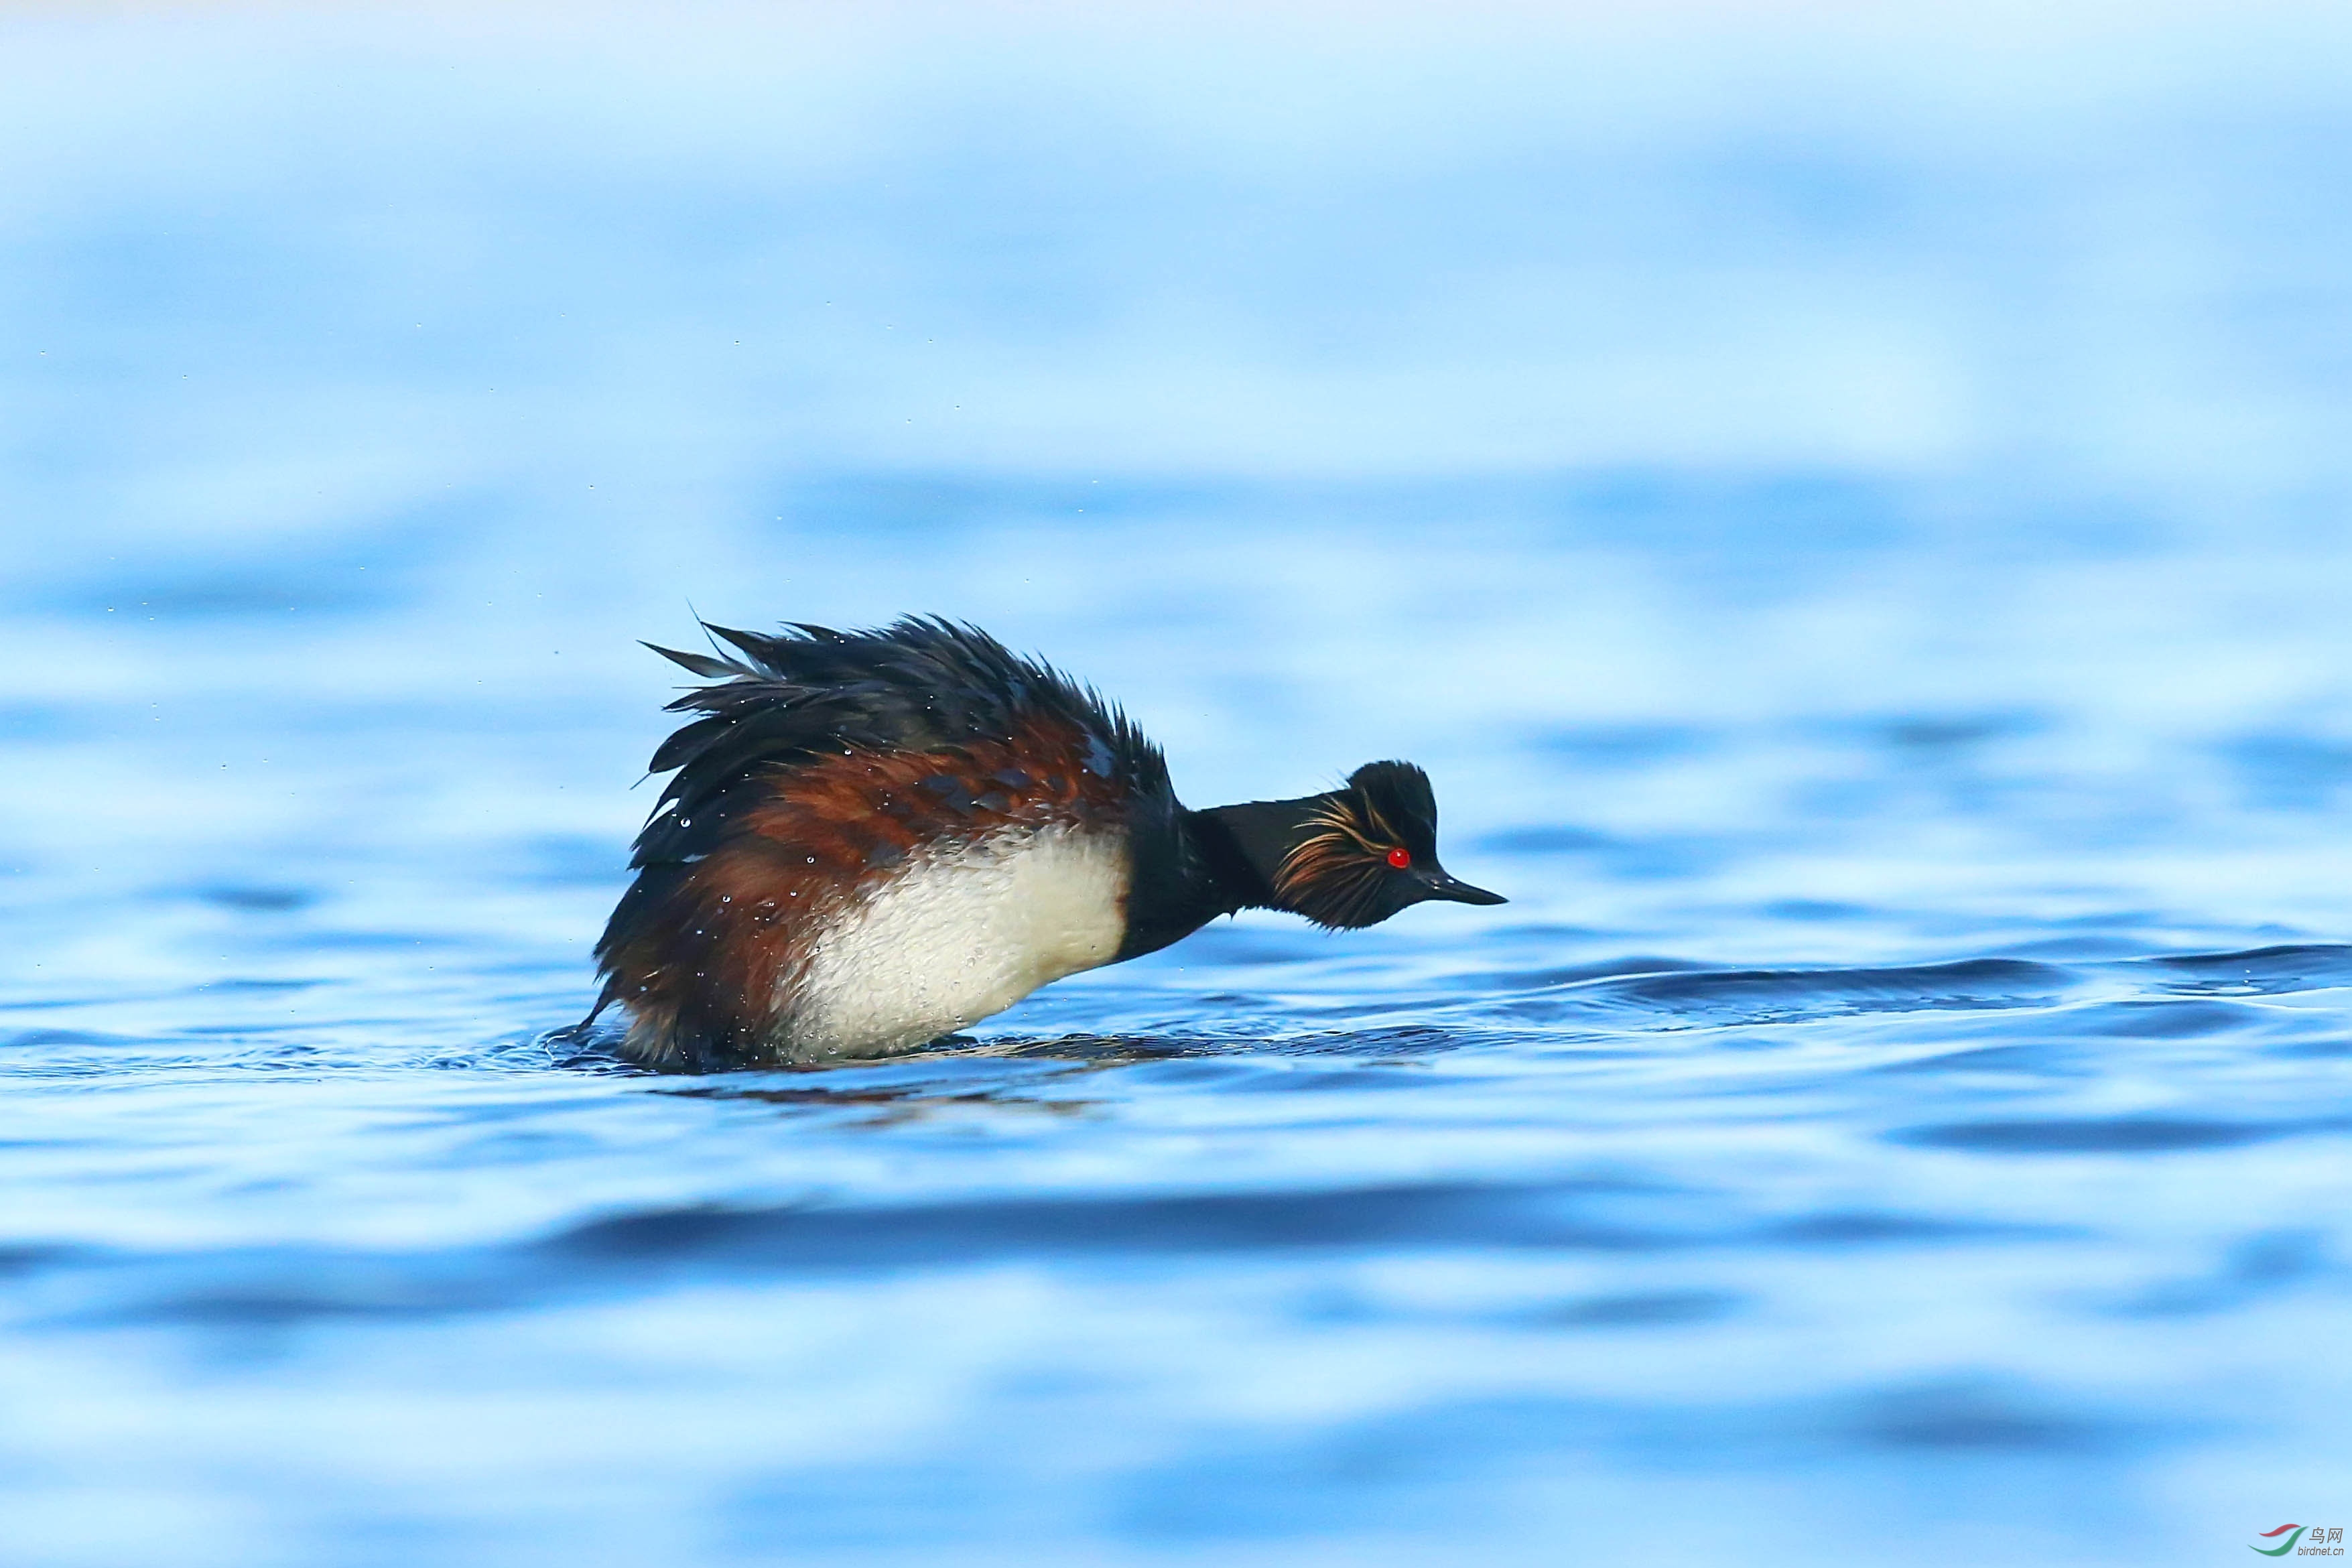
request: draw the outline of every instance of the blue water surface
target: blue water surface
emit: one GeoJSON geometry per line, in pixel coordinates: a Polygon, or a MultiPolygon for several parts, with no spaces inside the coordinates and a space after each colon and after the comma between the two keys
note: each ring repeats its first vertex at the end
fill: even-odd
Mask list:
{"type": "Polygon", "coordinates": [[[1761,14],[1697,5],[1653,13],[951,10],[377,13],[10,10],[0,33],[0,1561],[31,1565],[1422,1564],[2224,1562],[2280,1521],[2347,1523],[2352,1264],[2352,31],[2328,11],[1761,14]],[[965,616],[1102,686],[1164,744],[1192,805],[1306,792],[1390,754],[1433,773],[1448,865],[1511,904],[1428,908],[1344,937],[1259,913],[1041,993],[948,1048],[835,1068],[661,1078],[571,1047],[675,674],[634,641],[690,642],[694,621],[875,623],[911,610],[965,616]]]}

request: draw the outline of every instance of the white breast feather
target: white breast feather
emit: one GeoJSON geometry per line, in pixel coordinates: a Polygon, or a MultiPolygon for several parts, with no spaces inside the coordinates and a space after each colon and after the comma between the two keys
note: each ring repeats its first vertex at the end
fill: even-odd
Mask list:
{"type": "Polygon", "coordinates": [[[815,940],[806,969],[780,1000],[787,1018],[783,1045],[793,1058],[879,1055],[912,1047],[999,1012],[1045,984],[1110,961],[1123,940],[1129,863],[1122,835],[1058,826],[1013,830],[945,855],[917,858],[845,912],[815,940]]]}

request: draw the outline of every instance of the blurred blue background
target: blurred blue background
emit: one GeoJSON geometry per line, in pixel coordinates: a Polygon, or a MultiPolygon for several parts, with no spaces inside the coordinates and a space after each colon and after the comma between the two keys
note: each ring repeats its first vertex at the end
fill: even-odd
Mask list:
{"type": "Polygon", "coordinates": [[[2352,790],[2352,25],[2334,7],[1212,7],[149,8],[0,11],[0,1071],[1,1497],[26,1563],[1616,1563],[1677,1550],[1738,1563],[2208,1561],[2345,1494],[2347,788],[2352,790]],[[567,1065],[542,1037],[582,1012],[671,679],[634,640],[690,641],[694,621],[873,623],[911,610],[964,616],[1105,688],[1161,741],[1191,804],[1311,791],[1372,756],[1410,755],[1437,776],[1450,864],[1512,907],[1430,910],[1344,940],[1263,915],[1048,991],[980,1029],[983,1047],[868,1068],[678,1081],[567,1065]]]}

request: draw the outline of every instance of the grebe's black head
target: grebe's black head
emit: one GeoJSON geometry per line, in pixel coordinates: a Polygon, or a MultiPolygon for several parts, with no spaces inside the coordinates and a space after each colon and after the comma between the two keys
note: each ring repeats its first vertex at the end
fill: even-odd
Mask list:
{"type": "Polygon", "coordinates": [[[1292,803],[1305,809],[1290,826],[1283,854],[1270,879],[1276,907],[1296,912],[1328,929],[1360,928],[1377,924],[1414,903],[1435,900],[1482,905],[1504,904],[1504,897],[1461,882],[1442,868],[1435,849],[1436,809],[1431,784],[1424,772],[1408,762],[1384,761],[1367,764],[1351,774],[1345,788],[1292,803]]]}

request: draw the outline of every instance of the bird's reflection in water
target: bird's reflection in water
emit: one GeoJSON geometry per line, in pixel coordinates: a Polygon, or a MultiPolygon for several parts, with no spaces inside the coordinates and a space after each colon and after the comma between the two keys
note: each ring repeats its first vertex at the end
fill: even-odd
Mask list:
{"type": "Polygon", "coordinates": [[[979,1110],[1076,1120],[1100,1110],[1103,1100],[1036,1091],[1079,1075],[1146,1062],[1204,1054],[1202,1043],[1132,1037],[1075,1035],[1041,1039],[992,1039],[950,1037],[923,1050],[879,1062],[862,1060],[814,1064],[667,1083],[657,1091],[686,1098],[755,1101],[784,1107],[824,1109],[877,1108],[874,1113],[856,1119],[856,1125],[880,1128],[979,1110]],[[969,1069],[1012,1062],[1035,1065],[1031,1070],[1009,1072],[994,1081],[974,1082],[969,1069]],[[955,1074],[943,1079],[940,1068],[955,1074]]]}

